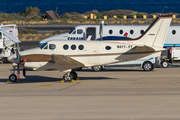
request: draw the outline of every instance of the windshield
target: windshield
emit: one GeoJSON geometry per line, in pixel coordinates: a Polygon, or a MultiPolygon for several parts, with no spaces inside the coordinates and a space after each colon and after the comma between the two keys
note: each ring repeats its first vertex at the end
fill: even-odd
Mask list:
{"type": "Polygon", "coordinates": [[[39,47],[42,49],[46,44],[47,46],[47,42],[43,44],[39,47]]]}
{"type": "Polygon", "coordinates": [[[76,29],[74,28],[70,30],[69,33],[70,34],[76,29]]]}

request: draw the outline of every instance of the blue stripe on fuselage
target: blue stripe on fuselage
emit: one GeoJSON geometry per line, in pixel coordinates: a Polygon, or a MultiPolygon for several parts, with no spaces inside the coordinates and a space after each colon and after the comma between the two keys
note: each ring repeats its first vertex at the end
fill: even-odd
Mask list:
{"type": "Polygon", "coordinates": [[[106,36],[101,39],[103,40],[120,40],[123,39],[121,40],[127,39],[131,39],[131,38],[123,36],[106,36]]]}
{"type": "Polygon", "coordinates": [[[180,47],[180,44],[164,44],[163,48],[172,47],[180,47]]]}

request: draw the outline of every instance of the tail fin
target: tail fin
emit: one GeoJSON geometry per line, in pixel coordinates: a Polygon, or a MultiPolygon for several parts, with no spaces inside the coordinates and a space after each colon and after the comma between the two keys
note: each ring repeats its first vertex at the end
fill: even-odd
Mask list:
{"type": "Polygon", "coordinates": [[[143,44],[149,46],[159,47],[163,47],[167,34],[172,18],[172,15],[162,15],[158,17],[147,29],[143,35],[136,39],[138,40],[138,41],[134,43],[143,44]]]}

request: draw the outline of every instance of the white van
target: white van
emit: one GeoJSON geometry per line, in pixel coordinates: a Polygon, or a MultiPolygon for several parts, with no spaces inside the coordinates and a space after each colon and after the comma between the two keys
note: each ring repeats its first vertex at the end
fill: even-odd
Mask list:
{"type": "Polygon", "coordinates": [[[145,59],[140,59],[126,62],[122,62],[118,63],[110,64],[102,66],[95,66],[91,67],[94,71],[98,72],[103,70],[104,69],[112,68],[127,67],[132,67],[130,68],[134,67],[141,68],[145,71],[151,71],[155,68],[153,67],[160,67],[161,65],[161,61],[159,57],[151,57],[153,58],[145,59]]]}

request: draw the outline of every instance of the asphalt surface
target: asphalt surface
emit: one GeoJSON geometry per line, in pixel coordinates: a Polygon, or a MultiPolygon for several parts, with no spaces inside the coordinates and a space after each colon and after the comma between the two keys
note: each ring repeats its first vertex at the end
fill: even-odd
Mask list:
{"type": "Polygon", "coordinates": [[[26,80],[23,76],[17,83],[8,83],[6,82],[10,73],[11,64],[0,64],[0,120],[71,120],[111,120],[179,120],[180,118],[180,80],[180,67],[160,68],[155,68],[154,71],[146,72],[139,68],[119,69],[111,69],[100,72],[94,72],[86,69],[77,72],[80,79],[74,83],[61,83],[62,77],[64,73],[56,71],[27,71],[27,75],[26,80]]]}

